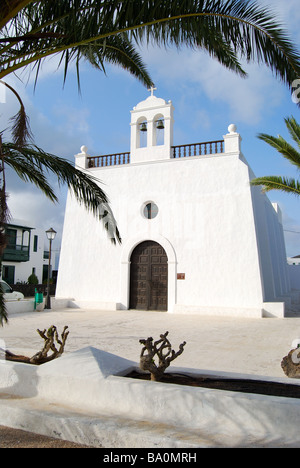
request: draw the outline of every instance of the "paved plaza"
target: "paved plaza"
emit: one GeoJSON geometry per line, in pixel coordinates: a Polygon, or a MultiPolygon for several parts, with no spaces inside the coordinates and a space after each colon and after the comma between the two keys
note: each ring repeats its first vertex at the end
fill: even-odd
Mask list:
{"type": "Polygon", "coordinates": [[[131,311],[105,311],[74,309],[65,309],[61,310],[48,310],[23,314],[14,314],[9,317],[9,323],[0,328],[0,342],[12,351],[30,356],[41,349],[43,342],[36,331],[37,327],[42,330],[56,324],[60,334],[66,324],[69,328],[69,334],[65,349],[66,353],[90,346],[109,352],[134,361],[138,362],[141,349],[139,339],[151,336],[155,339],[162,333],[169,330],[169,338],[175,351],[183,340],[187,342],[183,354],[174,361],[175,366],[210,370],[225,371],[279,377],[285,377],[281,367],[281,360],[290,351],[292,341],[300,336],[300,319],[295,317],[280,319],[271,318],[251,319],[189,315],[176,315],[163,312],[131,311]]]}

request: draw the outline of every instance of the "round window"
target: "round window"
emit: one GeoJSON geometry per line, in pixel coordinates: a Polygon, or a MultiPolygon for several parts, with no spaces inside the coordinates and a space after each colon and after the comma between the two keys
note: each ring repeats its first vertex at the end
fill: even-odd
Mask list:
{"type": "Polygon", "coordinates": [[[152,202],[149,202],[145,204],[143,210],[143,214],[146,219],[152,219],[156,217],[158,213],[158,208],[156,204],[152,202]]]}

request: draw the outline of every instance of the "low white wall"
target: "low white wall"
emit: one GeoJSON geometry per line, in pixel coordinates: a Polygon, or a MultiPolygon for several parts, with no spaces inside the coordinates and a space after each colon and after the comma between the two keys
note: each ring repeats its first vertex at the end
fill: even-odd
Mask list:
{"type": "MultiPolygon", "coordinates": [[[[6,301],[6,305],[8,316],[15,314],[19,314],[31,312],[40,312],[44,310],[46,298],[44,296],[43,304],[38,304],[35,310],[34,305],[34,299],[33,298],[16,301],[6,301]]],[[[67,308],[72,307],[76,308],[77,307],[71,298],[57,298],[51,297],[51,310],[58,310],[67,308]]]]}
{"type": "Polygon", "coordinates": [[[15,301],[6,301],[6,307],[8,315],[16,314],[21,313],[33,312],[34,310],[34,299],[23,299],[25,300],[15,301]]]}
{"type": "Polygon", "coordinates": [[[120,309],[120,307],[118,303],[111,302],[89,301],[78,301],[70,299],[68,303],[67,307],[83,309],[94,310],[110,310],[114,311],[120,309]]]}
{"type": "MultiPolygon", "coordinates": [[[[262,317],[277,318],[284,318],[285,314],[286,305],[285,302],[267,302],[263,304],[262,317]]],[[[288,304],[291,300],[287,300],[288,304]]]]}
{"type": "Polygon", "coordinates": [[[196,315],[198,314],[204,316],[221,316],[251,318],[260,318],[263,316],[263,312],[262,308],[245,308],[223,307],[188,306],[176,304],[174,308],[174,313],[179,314],[196,315]]]}
{"type": "MultiPolygon", "coordinates": [[[[137,364],[97,349],[89,347],[64,356],[41,366],[35,366],[4,361],[0,361],[0,387],[2,393],[21,396],[26,398],[39,397],[45,401],[81,411],[91,412],[94,418],[101,415],[115,416],[129,420],[144,421],[159,424],[165,424],[171,427],[194,430],[214,434],[219,434],[234,437],[233,442],[266,439],[276,442],[294,443],[299,440],[300,400],[296,399],[216,390],[145,381],[122,377],[130,371],[137,364]]],[[[252,376],[204,371],[195,369],[170,368],[178,372],[238,378],[256,378],[252,376]]],[[[300,385],[300,380],[288,379],[290,383],[300,385]]],[[[287,379],[276,379],[276,381],[287,383],[287,379]]],[[[268,377],[263,380],[273,380],[268,377]]]]}

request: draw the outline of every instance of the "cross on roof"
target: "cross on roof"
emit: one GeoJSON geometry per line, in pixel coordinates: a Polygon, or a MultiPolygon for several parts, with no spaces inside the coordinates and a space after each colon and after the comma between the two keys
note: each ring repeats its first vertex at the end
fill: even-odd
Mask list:
{"type": "Polygon", "coordinates": [[[151,96],[153,96],[153,91],[157,89],[156,87],[152,86],[147,90],[150,92],[151,92],[151,96]]]}

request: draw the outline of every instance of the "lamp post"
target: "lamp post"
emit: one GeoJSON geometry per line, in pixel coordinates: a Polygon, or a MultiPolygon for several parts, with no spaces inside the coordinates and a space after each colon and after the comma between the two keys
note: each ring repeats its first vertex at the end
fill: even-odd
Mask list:
{"type": "Polygon", "coordinates": [[[47,284],[47,288],[46,309],[51,309],[50,296],[50,277],[51,257],[51,252],[52,242],[54,239],[56,235],[56,231],[52,228],[51,228],[46,231],[46,234],[49,241],[49,252],[48,271],[47,284]]]}

